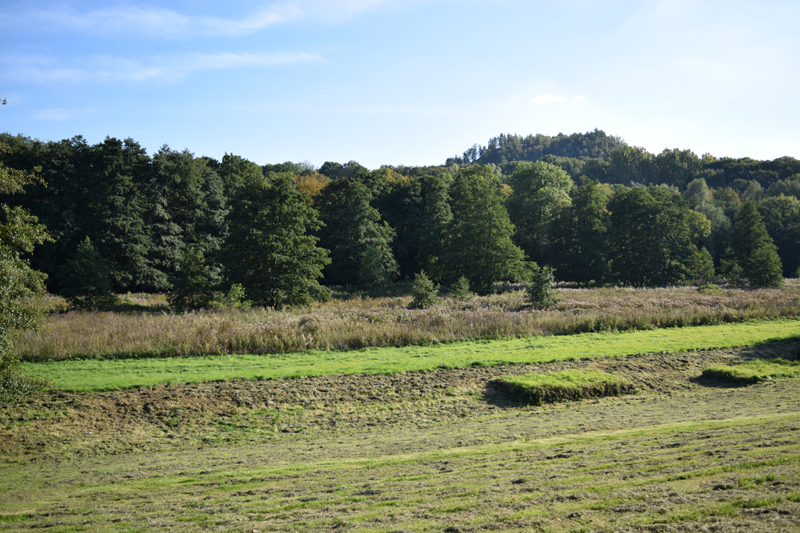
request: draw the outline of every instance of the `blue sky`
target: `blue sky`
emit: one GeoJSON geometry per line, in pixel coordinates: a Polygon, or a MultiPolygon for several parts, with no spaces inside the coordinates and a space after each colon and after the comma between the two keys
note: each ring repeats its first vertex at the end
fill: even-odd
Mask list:
{"type": "Polygon", "coordinates": [[[600,129],[656,153],[666,148],[687,148],[720,156],[771,159],[786,155],[800,158],[800,2],[792,1],[436,0],[303,0],[222,2],[206,0],[155,2],[5,0],[0,19],[0,95],[9,102],[0,109],[0,130],[50,141],[81,135],[94,144],[109,136],[135,139],[152,153],[164,144],[220,159],[227,151],[262,164],[306,160],[319,167],[325,161],[357,161],[371,169],[383,164],[432,165],[501,133],[572,133],[600,129]]]}

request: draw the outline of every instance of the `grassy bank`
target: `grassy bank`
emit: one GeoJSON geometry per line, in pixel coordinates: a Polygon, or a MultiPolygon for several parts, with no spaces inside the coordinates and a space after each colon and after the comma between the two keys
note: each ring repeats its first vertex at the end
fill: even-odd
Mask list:
{"type": "Polygon", "coordinates": [[[255,310],[171,314],[160,301],[150,307],[144,299],[127,305],[136,312],[80,312],[54,313],[46,319],[40,332],[27,332],[16,341],[16,350],[24,361],[34,362],[72,359],[162,357],[247,353],[258,354],[448,343],[476,340],[613,331],[625,331],[732,323],[760,319],[775,319],[800,316],[800,285],[797,280],[789,280],[783,289],[741,290],[723,290],[706,295],[690,287],[647,289],[614,288],[594,289],[558,289],[561,304],[548,311],[537,311],[525,306],[522,291],[477,298],[468,302],[444,301],[441,305],[425,310],[407,309],[410,298],[341,299],[307,308],[279,311],[259,309],[255,310]]]}
{"type": "Polygon", "coordinates": [[[658,352],[682,352],[701,349],[736,347],[800,337],[800,320],[786,319],[688,328],[677,328],[619,333],[593,333],[569,336],[544,336],[490,341],[418,346],[376,348],[348,351],[318,351],[261,355],[210,356],[170,359],[82,360],[22,364],[26,372],[50,379],[62,390],[93,391],[152,385],[168,382],[195,382],[241,378],[260,379],[338,374],[385,373],[434,369],[442,366],[455,368],[473,365],[496,365],[506,363],[537,363],[582,358],[613,357],[658,352]]]}

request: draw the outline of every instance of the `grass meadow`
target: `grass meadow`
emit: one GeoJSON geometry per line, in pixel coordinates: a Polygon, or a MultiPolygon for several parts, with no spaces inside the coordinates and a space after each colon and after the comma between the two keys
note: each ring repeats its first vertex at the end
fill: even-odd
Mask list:
{"type": "Polygon", "coordinates": [[[265,355],[249,354],[173,358],[97,359],[35,363],[23,363],[26,372],[52,380],[58,389],[76,391],[96,391],[170,383],[198,382],[241,378],[252,379],[292,378],[340,374],[380,374],[475,366],[494,366],[519,363],[543,363],[577,359],[617,357],[658,352],[681,352],[717,348],[732,348],[800,337],[800,319],[782,319],[773,321],[755,321],[743,323],[612,333],[593,333],[565,336],[543,336],[420,346],[385,347],[335,351],[313,351],[265,355]]]}
{"type": "MultiPolygon", "coordinates": [[[[15,348],[23,361],[38,362],[59,360],[197,356],[235,354],[270,354],[316,350],[355,350],[371,347],[430,345],[467,341],[585,333],[627,331],[725,324],[760,319],[770,320],[800,316],[800,280],[788,280],[785,288],[756,290],[726,289],[703,293],[692,287],[644,289],[618,288],[579,289],[558,289],[560,303],[548,311],[536,311],[525,305],[523,291],[512,291],[462,302],[446,299],[439,305],[425,310],[409,309],[410,297],[370,298],[348,295],[308,307],[278,311],[270,309],[235,310],[178,314],[168,311],[164,297],[123,296],[128,312],[69,311],[50,313],[38,332],[25,332],[15,340],[15,348]]],[[[53,299],[51,307],[64,309],[64,303],[53,299]]]]}

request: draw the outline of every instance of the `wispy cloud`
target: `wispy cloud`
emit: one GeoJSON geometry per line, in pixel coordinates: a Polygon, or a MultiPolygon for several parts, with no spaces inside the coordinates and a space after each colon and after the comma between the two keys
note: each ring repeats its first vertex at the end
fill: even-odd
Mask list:
{"type": "Polygon", "coordinates": [[[43,121],[63,121],[70,120],[90,112],[92,110],[84,109],[51,108],[53,109],[43,109],[38,111],[33,114],[33,119],[43,121]]]}
{"type": "Polygon", "coordinates": [[[238,18],[228,18],[206,15],[188,15],[170,9],[149,6],[141,7],[128,3],[92,11],[80,11],[70,8],[36,9],[6,15],[5,24],[0,21],[0,26],[15,24],[36,24],[60,32],[67,31],[108,35],[134,35],[141,34],[150,37],[170,38],[188,36],[240,36],[255,33],[273,26],[300,20],[325,21],[336,21],[345,20],[365,11],[384,4],[409,0],[293,0],[281,2],[266,2],[258,9],[238,18]]]}
{"type": "Polygon", "coordinates": [[[532,102],[538,105],[542,105],[572,101],[573,102],[584,101],[586,100],[585,96],[579,96],[568,98],[564,96],[560,96],[553,94],[548,94],[539,95],[532,98],[532,102]]]}
{"type": "Polygon", "coordinates": [[[98,56],[80,61],[81,66],[65,66],[49,58],[37,57],[17,58],[13,64],[6,66],[5,75],[10,78],[30,82],[81,82],[86,81],[131,82],[160,81],[177,82],[196,72],[221,69],[242,68],[256,68],[319,61],[323,59],[318,55],[299,52],[286,52],[284,53],[243,53],[191,54],[152,59],[147,62],[109,56],[98,56]]]}

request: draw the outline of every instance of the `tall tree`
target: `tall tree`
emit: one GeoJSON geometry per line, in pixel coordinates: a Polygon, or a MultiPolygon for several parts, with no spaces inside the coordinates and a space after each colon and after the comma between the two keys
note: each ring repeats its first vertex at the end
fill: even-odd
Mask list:
{"type": "Polygon", "coordinates": [[[550,256],[560,279],[588,283],[592,281],[603,282],[609,278],[608,248],[609,244],[609,214],[606,208],[608,197],[603,192],[598,182],[586,179],[580,187],[575,187],[571,192],[572,202],[570,207],[563,209],[553,225],[550,256]]]}
{"type": "MultiPolygon", "coordinates": [[[[44,282],[46,275],[33,269],[23,255],[31,253],[35,246],[50,239],[44,226],[38,223],[37,219],[21,207],[13,207],[3,204],[0,209],[0,404],[19,400],[32,391],[41,387],[44,383],[21,373],[17,356],[13,353],[11,335],[14,330],[32,328],[38,317],[35,306],[30,306],[28,300],[45,292],[44,282]]],[[[31,174],[11,169],[0,163],[0,194],[14,194],[20,192],[34,180],[31,174]]],[[[0,151],[6,149],[0,144],[0,151]]]]}
{"type": "Polygon", "coordinates": [[[434,281],[442,282],[446,274],[446,270],[441,258],[443,252],[447,247],[448,229],[452,220],[452,212],[449,204],[450,198],[448,191],[451,179],[448,175],[441,173],[423,177],[422,184],[423,208],[419,242],[419,249],[417,261],[421,268],[430,274],[434,281]]]}
{"type": "Polygon", "coordinates": [[[376,289],[393,281],[397,277],[398,266],[391,249],[391,243],[395,235],[393,230],[386,222],[381,220],[380,213],[371,204],[373,196],[369,188],[360,179],[345,177],[333,181],[323,189],[319,204],[321,217],[325,226],[320,233],[321,245],[331,252],[331,262],[325,270],[325,282],[331,284],[353,285],[366,290],[376,289]]]}
{"type": "Polygon", "coordinates": [[[769,287],[779,287],[783,282],[781,261],[777,253],[777,248],[768,233],[754,201],[750,200],[743,203],[737,212],[734,221],[728,254],[728,260],[740,266],[746,279],[754,285],[769,287]]]}
{"type": "Polygon", "coordinates": [[[449,282],[463,276],[468,278],[473,289],[480,294],[489,294],[493,289],[493,285],[496,281],[517,279],[524,274],[524,252],[512,242],[514,227],[503,204],[500,180],[491,168],[484,166],[474,166],[463,169],[456,175],[450,190],[452,219],[448,227],[447,246],[442,256],[449,282]]]}
{"type": "Polygon", "coordinates": [[[112,286],[117,292],[162,290],[168,287],[167,276],[155,268],[150,257],[153,245],[146,222],[146,199],[145,186],[150,170],[150,160],[141,146],[130,138],[123,141],[108,137],[104,142],[93,147],[92,162],[93,180],[90,199],[91,217],[91,231],[86,231],[102,256],[110,263],[112,286]]]}
{"type": "Polygon", "coordinates": [[[694,255],[697,251],[696,243],[705,238],[710,230],[710,223],[702,214],[689,210],[684,198],[665,187],[652,186],[647,188],[636,187],[619,191],[610,199],[608,206],[612,228],[610,257],[613,276],[620,282],[637,286],[652,286],[682,281],[689,275],[694,255]]]}
{"type": "Polygon", "coordinates": [[[225,217],[227,210],[226,199],[223,192],[223,182],[216,172],[202,159],[197,159],[188,151],[177,152],[164,145],[154,156],[152,177],[147,186],[148,225],[153,243],[151,256],[155,267],[170,276],[177,273],[184,250],[191,246],[197,247],[204,257],[213,261],[219,249],[227,229],[225,217]]]}
{"type": "Polygon", "coordinates": [[[515,241],[530,259],[538,263],[547,263],[546,253],[551,224],[560,210],[570,205],[571,201],[569,193],[574,184],[568,174],[558,166],[541,161],[534,163],[523,162],[517,166],[510,178],[512,193],[507,202],[509,216],[516,229],[515,241]]]}
{"type": "Polygon", "coordinates": [[[778,248],[778,254],[783,265],[784,277],[794,277],[800,267],[800,200],[793,196],[779,196],[764,199],[759,206],[759,211],[763,216],[764,223],[768,233],[778,248]]]}
{"type": "Polygon", "coordinates": [[[252,175],[239,189],[239,194],[232,199],[233,206],[228,216],[230,231],[224,243],[221,257],[228,280],[245,288],[247,297],[258,304],[278,308],[288,305],[306,304],[314,299],[327,298],[330,293],[316,281],[322,276],[322,269],[328,262],[326,251],[317,246],[318,239],[308,233],[321,227],[316,211],[310,206],[306,195],[298,191],[290,173],[270,173],[267,177],[252,175]]]}

